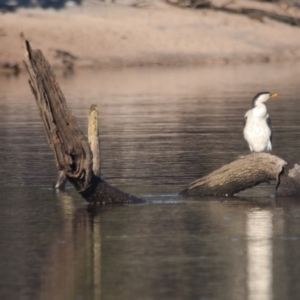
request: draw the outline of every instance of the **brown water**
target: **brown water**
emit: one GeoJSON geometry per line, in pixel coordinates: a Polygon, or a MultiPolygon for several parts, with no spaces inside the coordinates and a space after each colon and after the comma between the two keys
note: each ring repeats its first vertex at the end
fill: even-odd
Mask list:
{"type": "Polygon", "coordinates": [[[89,71],[58,78],[68,102],[84,133],[89,106],[93,103],[98,105],[100,114],[102,168],[102,176],[114,186],[148,200],[147,204],[112,207],[89,213],[86,203],[70,186],[65,193],[57,193],[50,188],[56,174],[53,156],[48,146],[35,103],[27,85],[26,77],[0,77],[0,299],[223,299],[299,299],[300,247],[300,198],[277,199],[272,196],[274,185],[260,188],[264,195],[259,197],[254,193],[232,198],[182,198],[177,194],[187,183],[249,151],[242,135],[244,113],[251,105],[251,99],[258,92],[267,90],[278,93],[279,97],[269,102],[268,107],[274,130],[273,147],[277,153],[298,157],[300,146],[299,92],[300,64],[229,66],[201,68],[106,70],[97,73],[89,71]]]}

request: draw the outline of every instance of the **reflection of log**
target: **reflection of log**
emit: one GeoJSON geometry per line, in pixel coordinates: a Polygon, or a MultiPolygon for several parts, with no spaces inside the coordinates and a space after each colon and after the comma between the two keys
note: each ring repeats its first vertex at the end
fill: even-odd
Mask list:
{"type": "Polygon", "coordinates": [[[22,36],[25,52],[25,64],[30,77],[29,83],[36,100],[45,129],[48,141],[51,146],[54,153],[56,164],[59,170],[65,173],[69,181],[76,189],[88,202],[115,203],[141,202],[142,200],[130,195],[124,193],[112,187],[94,174],[92,168],[92,153],[88,142],[81,132],[71,111],[68,107],[63,94],[61,91],[51,67],[40,50],[32,50],[30,44],[22,36]]]}
{"type": "Polygon", "coordinates": [[[253,154],[241,157],[236,160],[201,178],[189,184],[186,189],[181,192],[182,195],[214,196],[229,195],[229,196],[256,185],[263,182],[268,182],[271,180],[278,180],[280,174],[286,164],[284,160],[276,156],[265,153],[255,153],[253,154]]]}

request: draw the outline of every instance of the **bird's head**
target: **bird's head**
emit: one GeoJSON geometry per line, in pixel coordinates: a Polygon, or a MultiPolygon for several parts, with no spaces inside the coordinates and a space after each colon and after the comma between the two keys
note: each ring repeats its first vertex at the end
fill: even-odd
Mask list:
{"type": "Polygon", "coordinates": [[[277,96],[277,93],[264,92],[260,92],[262,93],[258,93],[253,99],[252,102],[253,107],[257,106],[266,102],[271,98],[273,98],[277,96]]]}

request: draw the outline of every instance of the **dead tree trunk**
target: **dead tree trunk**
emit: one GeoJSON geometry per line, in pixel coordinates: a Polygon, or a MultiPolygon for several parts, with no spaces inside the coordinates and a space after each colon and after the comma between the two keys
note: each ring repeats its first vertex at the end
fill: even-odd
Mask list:
{"type": "Polygon", "coordinates": [[[64,96],[57,82],[50,65],[40,50],[33,50],[27,40],[21,35],[23,41],[25,53],[25,65],[30,77],[29,84],[34,95],[44,124],[48,142],[54,152],[55,160],[58,170],[63,172],[69,181],[76,189],[88,202],[115,203],[143,202],[143,200],[122,192],[117,189],[112,187],[94,174],[92,167],[92,153],[88,142],[80,130],[74,116],[68,107],[64,96]]]}

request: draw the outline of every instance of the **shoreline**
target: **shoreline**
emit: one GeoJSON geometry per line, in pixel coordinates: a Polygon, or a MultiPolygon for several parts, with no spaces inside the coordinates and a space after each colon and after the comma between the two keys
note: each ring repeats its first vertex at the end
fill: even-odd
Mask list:
{"type": "Polygon", "coordinates": [[[257,21],[246,16],[234,15],[216,11],[187,9],[170,6],[162,2],[158,2],[145,7],[136,7],[118,4],[96,3],[87,2],[79,6],[68,7],[60,11],[36,9],[20,9],[13,13],[1,14],[0,37],[0,73],[7,72],[18,72],[23,70],[23,51],[18,33],[23,32],[35,49],[41,49],[54,69],[72,70],[84,68],[98,69],[104,68],[159,66],[218,65],[226,64],[287,62],[300,60],[300,40],[296,38],[300,33],[300,28],[274,21],[266,18],[262,21],[257,21]]]}

